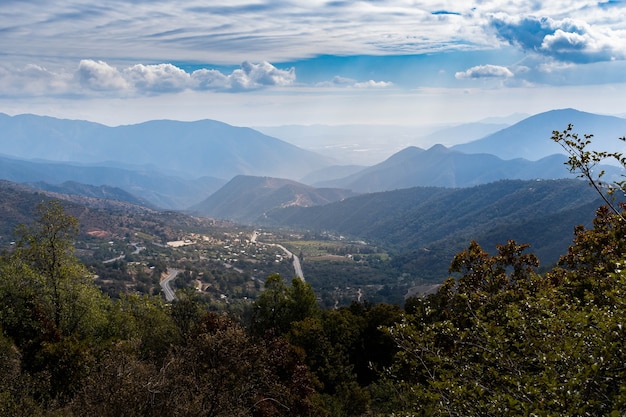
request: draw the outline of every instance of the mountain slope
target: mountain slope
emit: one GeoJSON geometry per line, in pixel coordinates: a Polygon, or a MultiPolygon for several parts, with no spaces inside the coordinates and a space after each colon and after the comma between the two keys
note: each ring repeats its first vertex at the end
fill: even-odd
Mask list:
{"type": "Polygon", "coordinates": [[[616,139],[626,136],[626,119],[583,112],[573,109],[561,109],[541,113],[527,118],[509,127],[477,140],[464,144],[454,146],[452,149],[466,153],[490,153],[503,159],[524,158],[530,160],[536,160],[557,153],[563,153],[562,147],[551,140],[552,132],[556,130],[563,132],[571,122],[574,129],[581,137],[585,134],[593,134],[593,148],[606,151],[619,151],[623,152],[626,148],[625,143],[616,139]]]}
{"type": "Polygon", "coordinates": [[[281,207],[298,206],[305,207],[325,204],[356,195],[352,192],[347,190],[333,189],[318,189],[289,180],[268,177],[236,176],[224,186],[198,205],[189,209],[200,214],[216,218],[228,219],[242,223],[252,223],[263,217],[269,212],[281,207]]]}
{"type": "Polygon", "coordinates": [[[44,159],[50,161],[72,161],[91,164],[108,162],[156,167],[161,171],[179,172],[195,178],[207,176],[229,179],[239,174],[265,175],[292,178],[298,178],[329,164],[326,158],[248,128],[236,127],[217,121],[207,120],[184,122],[165,120],[150,121],[141,124],[113,127],[82,121],[66,120],[30,115],[9,116],[0,114],[0,154],[27,159],[44,159]]]}
{"type": "Polygon", "coordinates": [[[93,198],[119,201],[142,206],[153,209],[157,209],[151,203],[144,199],[135,196],[119,188],[106,185],[102,185],[98,186],[83,184],[73,181],[68,181],[57,185],[44,182],[31,183],[32,186],[38,189],[55,193],[80,196],[93,198]]]}
{"type": "Polygon", "coordinates": [[[65,163],[37,162],[14,159],[0,156],[0,179],[23,183],[33,183],[44,182],[52,186],[64,183],[68,181],[96,186],[105,186],[118,187],[129,193],[147,201],[156,206],[167,209],[183,209],[202,200],[223,185],[226,181],[215,178],[207,177],[192,180],[173,176],[169,176],[150,170],[139,170],[125,169],[100,166],[88,166],[65,163]]]}
{"type": "Polygon", "coordinates": [[[359,192],[374,192],[422,186],[453,187],[466,187],[506,179],[549,179],[571,177],[571,175],[563,165],[567,158],[562,155],[553,155],[538,161],[529,161],[524,159],[504,160],[489,154],[465,154],[440,145],[436,145],[427,150],[415,147],[406,148],[379,164],[338,180],[318,182],[315,186],[347,188],[359,192]]]}
{"type": "Polygon", "coordinates": [[[421,138],[421,141],[428,143],[438,143],[446,145],[451,144],[464,143],[479,139],[508,127],[508,124],[500,123],[492,123],[477,122],[473,123],[468,123],[445,128],[434,132],[421,138]]]}
{"type": "Polygon", "coordinates": [[[313,230],[327,230],[392,246],[397,252],[411,254],[399,259],[400,263],[419,265],[423,273],[439,279],[445,276],[448,265],[454,254],[466,247],[471,240],[476,240],[490,252],[496,243],[505,243],[510,238],[522,243],[530,243],[544,264],[555,262],[571,242],[573,229],[578,224],[589,224],[597,207],[601,205],[599,198],[585,182],[576,180],[524,181],[508,180],[462,189],[422,187],[362,195],[323,206],[305,208],[293,207],[268,213],[268,221],[275,225],[297,227],[313,230]]]}

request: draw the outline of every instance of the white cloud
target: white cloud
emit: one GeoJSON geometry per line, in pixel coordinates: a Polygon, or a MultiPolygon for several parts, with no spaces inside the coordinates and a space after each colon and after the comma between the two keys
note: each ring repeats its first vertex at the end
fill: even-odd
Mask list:
{"type": "Polygon", "coordinates": [[[626,39],[623,31],[591,25],[585,21],[566,18],[560,20],[547,17],[524,16],[520,17],[500,13],[491,17],[489,24],[496,32],[497,36],[502,40],[510,44],[518,46],[524,50],[550,57],[564,62],[585,63],[607,61],[626,58],[626,39]]]}
{"type": "Polygon", "coordinates": [[[356,88],[385,88],[393,86],[393,82],[368,80],[369,81],[363,82],[358,82],[353,85],[356,88]]]}
{"type": "Polygon", "coordinates": [[[135,89],[141,92],[148,93],[174,92],[184,90],[191,86],[189,74],[177,67],[171,64],[166,64],[148,65],[138,64],[123,70],[124,76],[135,89]]]}
{"type": "Polygon", "coordinates": [[[286,86],[291,84],[296,80],[295,69],[293,67],[288,70],[282,70],[278,69],[266,61],[256,64],[246,61],[241,64],[241,68],[236,70],[229,76],[231,88],[237,90],[244,89],[252,89],[264,86],[286,86]]]}
{"type": "Polygon", "coordinates": [[[190,74],[175,65],[165,63],[152,65],[136,64],[125,68],[119,69],[103,61],[82,59],[74,74],[56,73],[36,65],[28,65],[21,69],[0,68],[0,95],[18,94],[28,96],[50,94],[54,95],[65,94],[100,94],[125,96],[136,95],[149,95],[179,92],[186,90],[208,91],[207,90],[236,92],[264,88],[289,86],[296,81],[295,67],[285,70],[279,69],[267,62],[256,63],[244,62],[240,68],[227,75],[215,69],[199,69],[190,74]]]}
{"type": "Polygon", "coordinates": [[[509,78],[514,77],[514,74],[509,68],[502,66],[488,64],[486,65],[475,66],[466,70],[467,71],[459,72],[455,73],[455,78],[460,79],[470,79],[493,78],[509,78]]]}
{"type": "Polygon", "coordinates": [[[0,95],[7,96],[17,95],[34,96],[49,94],[60,94],[73,93],[70,87],[72,84],[72,75],[64,73],[52,71],[40,65],[28,64],[22,68],[4,67],[0,67],[0,95]]]}
{"type": "Polygon", "coordinates": [[[83,87],[97,91],[126,90],[129,86],[123,75],[115,68],[102,61],[86,60],[81,60],[76,74],[76,78],[83,87]]]}
{"type": "Polygon", "coordinates": [[[320,82],[315,85],[318,87],[331,88],[335,87],[346,88],[355,88],[359,89],[374,88],[385,88],[393,86],[393,82],[383,81],[379,81],[369,80],[364,82],[360,82],[356,80],[349,78],[340,76],[336,76],[330,81],[320,82]]]}

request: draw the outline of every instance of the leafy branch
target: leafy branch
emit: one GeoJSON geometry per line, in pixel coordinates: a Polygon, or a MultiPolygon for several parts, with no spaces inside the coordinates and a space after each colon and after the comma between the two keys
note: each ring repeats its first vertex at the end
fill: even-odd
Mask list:
{"type": "MultiPolygon", "coordinates": [[[[563,131],[554,131],[551,139],[561,145],[569,156],[568,161],[564,163],[569,167],[570,172],[577,173],[577,177],[587,179],[592,187],[596,190],[608,207],[618,216],[621,221],[626,221],[624,216],[615,201],[614,193],[617,189],[626,195],[626,180],[607,182],[601,181],[606,171],[600,170],[596,175],[594,168],[603,161],[607,159],[614,159],[622,168],[626,168],[626,157],[622,153],[590,150],[588,148],[594,135],[590,134],[584,134],[582,139],[577,133],[573,132],[573,125],[569,124],[567,128],[563,131]]],[[[622,137],[618,139],[626,142],[626,137],[622,137]]]]}

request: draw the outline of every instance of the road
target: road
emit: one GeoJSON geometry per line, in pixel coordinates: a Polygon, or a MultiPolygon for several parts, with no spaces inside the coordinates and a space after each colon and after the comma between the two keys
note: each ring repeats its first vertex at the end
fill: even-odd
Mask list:
{"type": "MultiPolygon", "coordinates": [[[[304,281],[304,277],[300,261],[298,257],[283,246],[279,244],[267,244],[271,246],[275,246],[281,249],[285,253],[288,258],[292,258],[295,275],[304,281]]],[[[256,243],[258,238],[258,231],[254,230],[250,239],[251,243],[256,243]]]]}
{"type": "MultiPolygon", "coordinates": [[[[110,259],[103,261],[104,264],[106,264],[114,262],[118,260],[122,260],[125,259],[126,255],[120,255],[120,256],[110,259]]],[[[136,244],[130,244],[135,247],[135,251],[131,253],[134,254],[138,254],[142,251],[146,249],[145,247],[141,247],[136,244]]]]}
{"type": "Polygon", "coordinates": [[[176,299],[175,294],[170,285],[170,281],[174,280],[180,271],[172,268],[168,268],[167,273],[169,274],[165,278],[161,280],[160,285],[164,293],[166,301],[170,302],[176,299]]]}
{"type": "Polygon", "coordinates": [[[283,246],[279,244],[273,244],[277,247],[278,247],[285,252],[285,253],[288,258],[292,258],[295,275],[300,278],[304,281],[304,278],[302,270],[300,261],[298,257],[283,246]]]}

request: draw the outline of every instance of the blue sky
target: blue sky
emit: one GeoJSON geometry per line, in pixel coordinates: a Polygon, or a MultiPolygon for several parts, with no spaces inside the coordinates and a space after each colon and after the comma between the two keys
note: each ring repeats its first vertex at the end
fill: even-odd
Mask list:
{"type": "Polygon", "coordinates": [[[411,125],[474,121],[489,117],[569,107],[605,114],[626,114],[626,3],[622,1],[530,1],[494,0],[460,1],[379,0],[361,1],[279,0],[181,1],[3,0],[0,5],[0,111],[8,114],[29,113],[96,121],[112,125],[164,118],[186,120],[209,118],[244,126],[304,124],[356,124],[411,125]]]}

